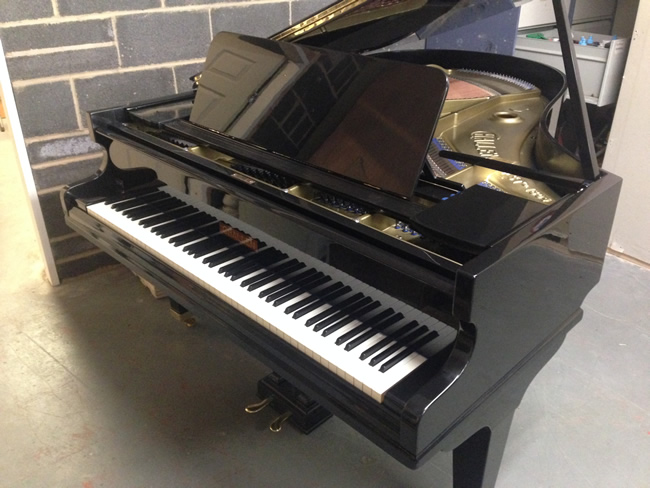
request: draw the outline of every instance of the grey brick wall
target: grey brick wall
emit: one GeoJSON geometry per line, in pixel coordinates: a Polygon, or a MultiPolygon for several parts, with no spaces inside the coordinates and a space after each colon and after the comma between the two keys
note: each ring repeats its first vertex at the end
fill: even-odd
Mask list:
{"type": "Polygon", "coordinates": [[[0,34],[5,52],[32,169],[47,230],[60,278],[64,279],[112,262],[110,258],[76,235],[65,225],[59,199],[59,192],[63,186],[94,174],[101,164],[103,154],[89,138],[85,111],[186,91],[191,87],[188,77],[200,71],[212,35],[224,29],[260,36],[268,36],[296,21],[332,2],[328,0],[221,0],[31,0],[0,2],[0,34]]]}

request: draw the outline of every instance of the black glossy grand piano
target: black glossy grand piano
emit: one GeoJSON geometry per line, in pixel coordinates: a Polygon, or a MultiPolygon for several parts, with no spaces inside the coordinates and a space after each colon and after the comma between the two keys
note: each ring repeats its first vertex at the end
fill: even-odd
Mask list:
{"type": "Polygon", "coordinates": [[[193,313],[206,324],[222,326],[238,344],[266,364],[294,390],[340,418],[409,468],[416,468],[439,450],[453,451],[455,488],[494,486],[511,419],[529,383],[560,346],[567,332],[582,318],[581,301],[599,280],[621,183],[620,178],[599,169],[595,159],[561,2],[555,1],[564,51],[574,120],[578,120],[578,148],[563,148],[552,135],[551,115],[566,92],[566,77],[552,68],[521,59],[485,53],[421,50],[370,53],[423,28],[426,33],[482,5],[442,0],[342,1],[267,39],[228,33],[215,35],[194,92],[90,113],[94,138],[108,154],[98,176],[66,188],[61,195],[68,225],[169,295],[175,305],[193,313]]]}

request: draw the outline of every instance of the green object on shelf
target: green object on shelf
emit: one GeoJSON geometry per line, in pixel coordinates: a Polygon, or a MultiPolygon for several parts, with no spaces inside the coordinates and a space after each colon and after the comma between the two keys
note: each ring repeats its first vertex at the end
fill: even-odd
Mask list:
{"type": "Polygon", "coordinates": [[[547,39],[543,33],[531,33],[526,35],[527,38],[540,39],[546,40],[547,39]]]}

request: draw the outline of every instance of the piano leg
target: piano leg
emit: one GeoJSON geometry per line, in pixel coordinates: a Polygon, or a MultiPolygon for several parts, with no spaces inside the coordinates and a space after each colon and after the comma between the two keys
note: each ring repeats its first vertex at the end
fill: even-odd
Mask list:
{"type": "Polygon", "coordinates": [[[494,488],[514,413],[514,411],[495,426],[483,428],[474,434],[459,446],[453,450],[453,488],[494,488]]]}

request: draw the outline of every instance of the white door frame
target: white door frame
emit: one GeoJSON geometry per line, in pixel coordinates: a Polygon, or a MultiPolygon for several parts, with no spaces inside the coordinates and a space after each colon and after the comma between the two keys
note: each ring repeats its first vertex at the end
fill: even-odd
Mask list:
{"type": "Polygon", "coordinates": [[[51,285],[60,285],[60,280],[56,268],[52,251],[47,233],[41,208],[28,156],[10,79],[3,47],[0,39],[0,84],[11,130],[23,180],[27,194],[33,222],[35,227],[42,260],[45,266],[46,276],[51,285]]]}

